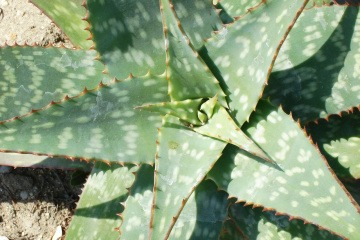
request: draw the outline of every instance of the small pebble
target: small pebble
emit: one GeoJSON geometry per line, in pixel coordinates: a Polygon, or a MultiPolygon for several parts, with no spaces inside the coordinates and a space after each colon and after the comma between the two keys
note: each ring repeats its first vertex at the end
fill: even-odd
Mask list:
{"type": "MultiPolygon", "coordinates": [[[[8,1],[6,0],[0,0],[0,7],[4,7],[8,5],[8,1]]],[[[2,240],[1,238],[0,240],[2,240]]]]}
{"type": "Polygon", "coordinates": [[[25,191],[21,191],[20,193],[20,197],[22,200],[26,200],[28,197],[28,193],[25,191]]]}
{"type": "Polygon", "coordinates": [[[10,240],[5,236],[0,236],[0,240],[10,240]]]}
{"type": "Polygon", "coordinates": [[[56,230],[52,238],[52,240],[59,240],[62,236],[62,230],[61,226],[57,226],[56,230]]]}
{"type": "Polygon", "coordinates": [[[0,174],[8,173],[12,171],[13,169],[13,167],[7,166],[0,166],[0,174]]]}

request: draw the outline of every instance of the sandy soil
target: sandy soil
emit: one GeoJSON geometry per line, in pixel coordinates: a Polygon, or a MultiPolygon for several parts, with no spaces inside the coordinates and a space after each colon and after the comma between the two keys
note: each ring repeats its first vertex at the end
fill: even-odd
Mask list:
{"type": "MultiPolygon", "coordinates": [[[[74,187],[70,185],[71,170],[66,172],[58,170],[32,169],[18,168],[19,169],[3,168],[0,167],[0,239],[4,240],[8,239],[12,240],[49,239],[53,238],[56,230],[64,233],[68,225],[80,193],[80,187],[74,187]]],[[[64,44],[67,47],[72,47],[71,43],[67,40],[65,35],[55,26],[48,17],[42,14],[40,10],[26,0],[0,0],[0,46],[17,44],[21,45],[26,44],[36,44],[41,46],[45,46],[51,43],[57,46],[64,44]]]]}

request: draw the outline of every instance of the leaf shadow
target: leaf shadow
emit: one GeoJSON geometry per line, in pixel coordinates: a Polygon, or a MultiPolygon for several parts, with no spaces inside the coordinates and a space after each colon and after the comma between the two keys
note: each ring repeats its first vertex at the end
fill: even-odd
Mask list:
{"type": "Polygon", "coordinates": [[[265,89],[263,97],[270,98],[271,102],[277,105],[281,105],[286,112],[292,112],[294,118],[299,119],[303,122],[319,118],[320,113],[326,111],[326,99],[331,96],[333,85],[337,82],[340,71],[344,66],[344,62],[350,50],[350,46],[357,18],[358,8],[348,7],[345,12],[339,24],[324,45],[310,58],[304,62],[290,69],[274,72],[270,76],[268,85],[265,89]]]}

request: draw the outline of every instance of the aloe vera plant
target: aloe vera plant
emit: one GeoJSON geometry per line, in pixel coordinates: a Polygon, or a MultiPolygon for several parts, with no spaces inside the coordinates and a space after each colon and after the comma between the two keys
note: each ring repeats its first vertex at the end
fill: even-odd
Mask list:
{"type": "Polygon", "coordinates": [[[5,46],[0,49],[1,87],[0,149],[4,154],[2,165],[92,169],[66,235],[67,239],[323,239],[360,239],[359,177],[360,125],[359,121],[360,91],[359,42],[360,26],[359,3],[355,1],[280,0],[222,1],[198,0],[120,0],[32,1],[56,22],[75,45],[76,49],[30,46],[5,46]]]}

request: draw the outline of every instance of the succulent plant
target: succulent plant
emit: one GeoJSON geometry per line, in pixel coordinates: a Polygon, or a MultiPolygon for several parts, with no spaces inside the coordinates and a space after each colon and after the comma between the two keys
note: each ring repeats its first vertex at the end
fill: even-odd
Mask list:
{"type": "Polygon", "coordinates": [[[1,84],[0,109],[0,149],[5,156],[0,164],[17,166],[91,169],[71,223],[66,234],[67,239],[337,239],[360,239],[360,209],[359,204],[360,154],[360,84],[359,49],[360,19],[358,1],[304,0],[254,0],[248,1],[172,0],[88,0],[54,1],[34,0],[32,1],[58,24],[76,47],[72,49],[34,46],[3,46],[0,51],[1,84]]]}

